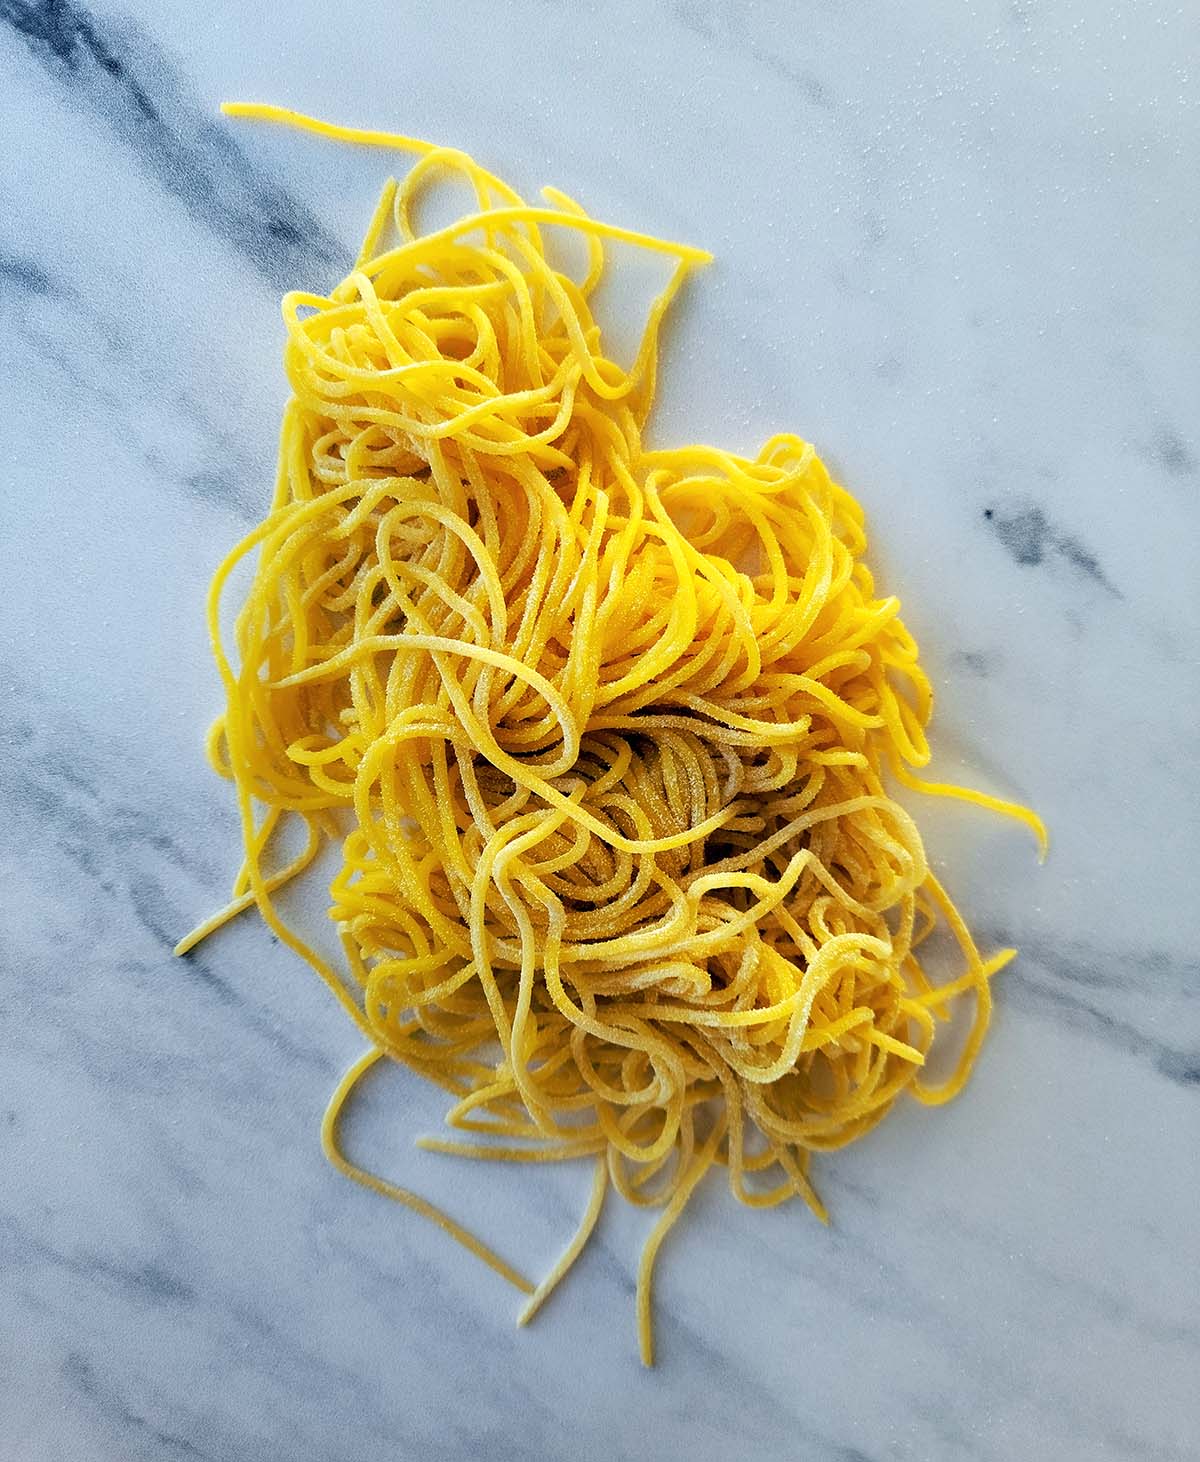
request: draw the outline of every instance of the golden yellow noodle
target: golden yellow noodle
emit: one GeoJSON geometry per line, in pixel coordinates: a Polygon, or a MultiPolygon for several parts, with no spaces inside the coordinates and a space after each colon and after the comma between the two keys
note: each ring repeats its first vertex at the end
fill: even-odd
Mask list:
{"type": "Polygon", "coordinates": [[[863,511],[801,439],[776,435],[750,460],[708,445],[648,451],[641,436],[654,394],[659,325],[672,297],[706,253],[599,223],[557,191],[534,207],[460,151],[334,126],[279,109],[241,104],[225,111],[420,154],[403,183],[388,182],[353,271],[329,293],[286,296],[288,403],[270,512],[216,571],[208,615],[227,705],[210,741],[211,760],[236,785],[246,852],[231,904],[181,943],[181,952],[249,904],[323,977],[371,1045],[334,1093],[322,1132],[326,1153],[343,1172],[432,1218],[531,1297],[528,1319],[581,1252],[611,1184],[630,1202],[662,1208],[638,1272],[641,1355],[651,1363],[650,1294],[655,1253],[695,1186],[715,1163],[750,1207],[800,1198],[825,1218],[809,1180],[810,1155],[855,1141],[904,1093],[941,1103],[962,1088],[988,1026],[991,978],[1013,951],[984,959],[927,862],[915,824],[889,793],[884,776],[1011,814],[1046,834],[1027,809],[912,776],[929,758],[930,687],[894,597],[878,595],[866,565],[863,511]],[[440,1084],[453,1099],[446,1122],[464,1138],[423,1145],[469,1157],[537,1161],[592,1157],[597,1178],[579,1233],[538,1289],[442,1213],[345,1160],[335,1142],[338,1115],[362,1074],[383,1055],[440,1084]],[[656,250],[672,267],[628,369],[606,356],[591,303],[613,241],[656,250]],[[281,921],[271,897],[336,836],[343,845],[331,897],[346,965],[337,971],[281,921]],[[934,1087],[920,1078],[934,1036],[962,997],[974,1000],[973,1024],[950,1077],[934,1087]],[[472,207],[454,224],[421,234],[414,217],[428,186],[449,180],[467,188],[472,207]],[[232,569],[256,554],[231,660],[221,645],[218,604],[232,569]],[[958,941],[964,967],[941,979],[925,970],[919,947],[938,922],[958,941]],[[304,852],[273,874],[263,865],[282,825],[299,820],[308,830],[304,852]],[[583,243],[584,263],[572,273],[558,256],[571,236],[583,243]]]}

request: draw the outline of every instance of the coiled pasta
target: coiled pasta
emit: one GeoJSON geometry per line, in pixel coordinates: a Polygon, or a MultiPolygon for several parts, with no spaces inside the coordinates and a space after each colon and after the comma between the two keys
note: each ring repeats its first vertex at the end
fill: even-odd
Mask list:
{"type": "Polygon", "coordinates": [[[878,594],[867,564],[863,512],[804,440],[780,434],[750,460],[707,445],[648,451],[641,436],[654,394],[659,322],[681,284],[706,254],[598,223],[562,193],[532,207],[463,153],[385,134],[351,132],[270,107],[225,109],[419,154],[403,183],[388,182],[353,271],[329,294],[293,293],[284,300],[289,384],[275,493],[267,516],[218,569],[208,612],[227,705],[209,743],[215,766],[237,784],[246,851],[231,905],[180,944],[181,951],[250,903],[322,975],[371,1044],[336,1092],[324,1125],[325,1149],[343,1170],[434,1218],[524,1290],[529,1282],[436,1209],[349,1164],[336,1147],[336,1118],[360,1075],[385,1056],[445,1088],[454,1138],[424,1145],[465,1156],[538,1161],[590,1157],[597,1175],[581,1231],[526,1308],[532,1314],[584,1245],[610,1185],[630,1202],[662,1207],[638,1275],[642,1358],[652,1360],[649,1306],[652,1263],[664,1233],[712,1165],[750,1207],[800,1199],[825,1218],[810,1181],[810,1156],[860,1138],[906,1092],[929,1104],[950,1099],[965,1082],[989,1023],[991,977],[1014,951],[983,957],[926,860],[916,825],[888,792],[887,777],[990,805],[1045,833],[1032,812],[960,789],[920,783],[932,695],[895,597],[878,594]],[[613,240],[656,249],[672,266],[628,369],[607,357],[591,304],[613,240]],[[332,907],[346,962],[335,970],[281,921],[271,898],[332,836],[343,839],[332,907]],[[951,1076],[936,1086],[921,1078],[925,1056],[956,1001],[974,1001],[973,1023],[951,1076]],[[413,220],[424,189],[451,176],[471,190],[475,207],[455,223],[422,235],[413,220]],[[219,635],[219,597],[235,563],[257,554],[230,660],[219,635]],[[924,969],[920,945],[939,921],[958,940],[963,968],[946,977],[924,969]],[[275,875],[264,871],[279,827],[298,818],[308,829],[306,850],[275,875]],[[553,254],[564,231],[584,240],[587,264],[573,276],[553,254]]]}

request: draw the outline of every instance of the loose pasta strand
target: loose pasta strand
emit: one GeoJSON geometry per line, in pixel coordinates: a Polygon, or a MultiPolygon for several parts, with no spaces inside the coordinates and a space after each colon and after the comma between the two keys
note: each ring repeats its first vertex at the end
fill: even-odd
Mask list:
{"type": "Polygon", "coordinates": [[[584,1249],[599,1219],[608,1185],[607,1161],[603,1154],[595,1163],[593,1183],[588,1204],[577,1230],[566,1250],[534,1291],[518,1316],[518,1324],[523,1326],[531,1320],[568,1272],[584,1249]]]}
{"type": "Polygon", "coordinates": [[[342,1154],[337,1142],[338,1123],[345,1107],[361,1078],[384,1054],[381,1050],[373,1049],[368,1051],[348,1068],[332,1094],[322,1121],[321,1134],[322,1148],[326,1157],[337,1170],[361,1185],[406,1207],[434,1223],[498,1274],[524,1293],[532,1295],[535,1291],[532,1283],[469,1231],[434,1205],[411,1191],[401,1188],[352,1163],[342,1154]]]}

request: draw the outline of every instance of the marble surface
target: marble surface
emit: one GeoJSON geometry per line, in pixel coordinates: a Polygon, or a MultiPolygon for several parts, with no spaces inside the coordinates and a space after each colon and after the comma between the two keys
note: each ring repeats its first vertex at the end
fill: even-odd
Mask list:
{"type": "MultiPolygon", "coordinates": [[[[4,419],[0,685],[0,1456],[13,1462],[373,1462],[377,1459],[939,1459],[1178,1462],[1200,1455],[1200,972],[1196,962],[1198,507],[1197,8],[1087,0],[647,4],[598,0],[344,5],[0,0],[0,397],[4,419]],[[1020,944],[975,1082],[948,1110],[901,1109],[868,1140],[816,1168],[835,1221],[825,1232],[801,1210],[749,1214],[713,1184],[663,1251],[658,1300],[659,1368],[638,1365],[631,1291],[644,1218],[611,1203],[595,1245],[531,1331],[515,1330],[513,1295],[428,1227],[338,1177],[320,1158],[316,1124],[332,1082],[359,1042],[322,988],[249,917],[181,963],[171,941],[224,896],[236,850],[232,800],[201,762],[201,732],[218,704],[200,614],[210,569],[266,502],[281,401],[279,292],[328,284],[349,262],[388,159],[218,118],[227,97],[262,98],[459,143],[525,188],[552,180],[616,221],[685,237],[716,251],[671,326],[657,432],[751,447],[778,428],[809,435],[869,508],[881,580],[902,596],[939,690],[938,769],[1037,804],[1053,829],[1052,859],[1039,870],[1024,834],[959,808],[922,810],[933,857],[984,938],[1020,944]]],[[[352,1152],[449,1205],[533,1273],[556,1257],[586,1197],[587,1171],[483,1172],[411,1147],[439,1124],[440,1100],[397,1071],[374,1082],[347,1137],[352,1152]]]]}

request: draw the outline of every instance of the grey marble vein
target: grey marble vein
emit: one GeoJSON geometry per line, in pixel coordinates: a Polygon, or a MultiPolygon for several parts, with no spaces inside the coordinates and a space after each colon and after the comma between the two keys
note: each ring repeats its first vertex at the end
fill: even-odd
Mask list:
{"type": "Polygon", "coordinates": [[[0,254],[0,308],[10,337],[22,352],[27,381],[56,396],[66,390],[88,394],[95,414],[122,424],[122,441],[171,493],[181,487],[200,501],[231,510],[248,526],[261,504],[262,468],[216,412],[195,399],[192,381],[169,374],[178,361],[160,362],[171,347],[160,337],[147,339],[127,315],[127,300],[135,285],[128,279],[104,279],[85,296],[71,279],[50,271],[45,264],[13,252],[0,254]],[[165,425],[145,410],[151,380],[159,393],[169,392],[169,450],[157,439],[165,425]],[[158,363],[167,365],[165,374],[154,374],[158,363]]]}
{"type": "Polygon", "coordinates": [[[284,290],[307,278],[318,284],[345,262],[344,249],[294,196],[250,163],[230,134],[202,110],[192,90],[165,52],[135,23],[112,24],[73,0],[0,0],[0,18],[62,89],[69,103],[84,108],[128,145],[141,166],[205,228],[246,258],[273,286],[284,290]]]}
{"type": "Polygon", "coordinates": [[[148,1448],[146,1455],[206,1459],[215,1455],[198,1446],[188,1438],[157,1425],[127,1403],[114,1388],[101,1377],[92,1363],[80,1353],[72,1351],[65,1358],[62,1367],[63,1378],[72,1389],[89,1403],[98,1416],[106,1420],[123,1436],[137,1448],[144,1443],[148,1448]]]}
{"type": "Polygon", "coordinates": [[[1193,1037],[1190,1045],[1182,1047],[1175,1043],[1150,1036],[1132,1020],[1124,1020],[1100,1008],[1092,1000],[1056,986],[1054,982],[1022,976],[1016,982],[1024,989],[1024,999],[1052,1010],[1061,1018],[1068,1020],[1075,1029],[1082,1029],[1112,1043],[1120,1049],[1149,1059],[1157,1072],[1171,1081],[1187,1087],[1200,1085],[1200,1043],[1193,1037]]]}
{"type": "MultiPolygon", "coordinates": [[[[3,408],[0,635],[0,1457],[6,1462],[554,1462],[717,1462],[1190,1462],[1200,1453],[1199,1324],[1191,1278],[1200,1268],[1200,931],[1194,890],[1200,805],[1195,401],[1200,400],[1196,54],[1195,8],[1046,3],[724,5],[711,0],[523,0],[246,7],[235,0],[0,0],[0,404],[3,408]],[[228,124],[215,111],[225,96],[257,98],[464,145],[527,187],[551,181],[616,220],[713,247],[666,334],[655,440],[705,437],[748,451],[779,429],[809,436],[866,507],[879,588],[899,594],[936,686],[933,772],[1037,805],[1052,831],[1051,859],[1038,868],[1024,831],[947,802],[912,799],[932,859],[986,948],[1014,944],[977,1074],[959,1101],[935,1110],[904,1102],[860,1144],[813,1160],[831,1227],[798,1208],[748,1211],[717,1180],[702,1189],[659,1255],[656,1371],[637,1363],[633,1279],[650,1216],[610,1200],[593,1245],[532,1328],[516,1330],[517,1296],[433,1228],[336,1175],[321,1158],[317,1129],[331,1087],[362,1044],[330,994],[249,915],[177,961],[174,940],[225,899],[239,855],[236,810],[202,760],[202,734],[220,699],[201,617],[210,570],[268,502],[282,400],[280,291],[325,285],[342,272],[391,157],[228,124]]],[[[419,1152],[413,1137],[440,1129],[444,1095],[399,1071],[377,1070],[347,1117],[341,1139],[353,1158],[441,1203],[533,1276],[561,1252],[587,1196],[587,1167],[490,1168],[419,1152]]],[[[332,857],[288,901],[289,913],[336,957],[325,912],[332,857]]]]}
{"type": "Polygon", "coordinates": [[[42,265],[38,261],[0,249],[0,291],[17,295],[50,296],[58,293],[58,287],[42,265]]]}
{"type": "Polygon", "coordinates": [[[1173,476],[1188,477],[1195,475],[1197,463],[1194,453],[1175,429],[1169,426],[1159,426],[1148,445],[1148,452],[1151,459],[1173,476]]]}
{"type": "Polygon", "coordinates": [[[1049,521],[1044,510],[1036,504],[1022,506],[1007,506],[1001,509],[986,508],[983,515],[998,540],[1018,565],[1037,568],[1056,556],[1116,597],[1123,597],[1101,567],[1095,555],[1074,535],[1058,528],[1049,521]]]}
{"type": "Polygon", "coordinates": [[[1012,929],[996,934],[992,943],[1017,942],[1021,954],[1009,981],[1013,1003],[1042,1010],[1121,1051],[1147,1061],[1159,1075],[1185,1088],[1200,1085],[1200,961],[1162,949],[1096,945],[1083,941],[1054,942],[1032,936],[1011,941],[1012,929]]]}
{"type": "Polygon", "coordinates": [[[133,1298],[156,1304],[187,1305],[195,1300],[195,1291],[191,1285],[157,1264],[144,1261],[123,1263],[102,1252],[84,1250],[68,1253],[55,1248],[29,1229],[21,1229],[12,1218],[0,1214],[0,1227],[7,1266],[13,1268],[33,1264],[48,1264],[61,1269],[86,1282],[112,1288],[133,1298]]]}

